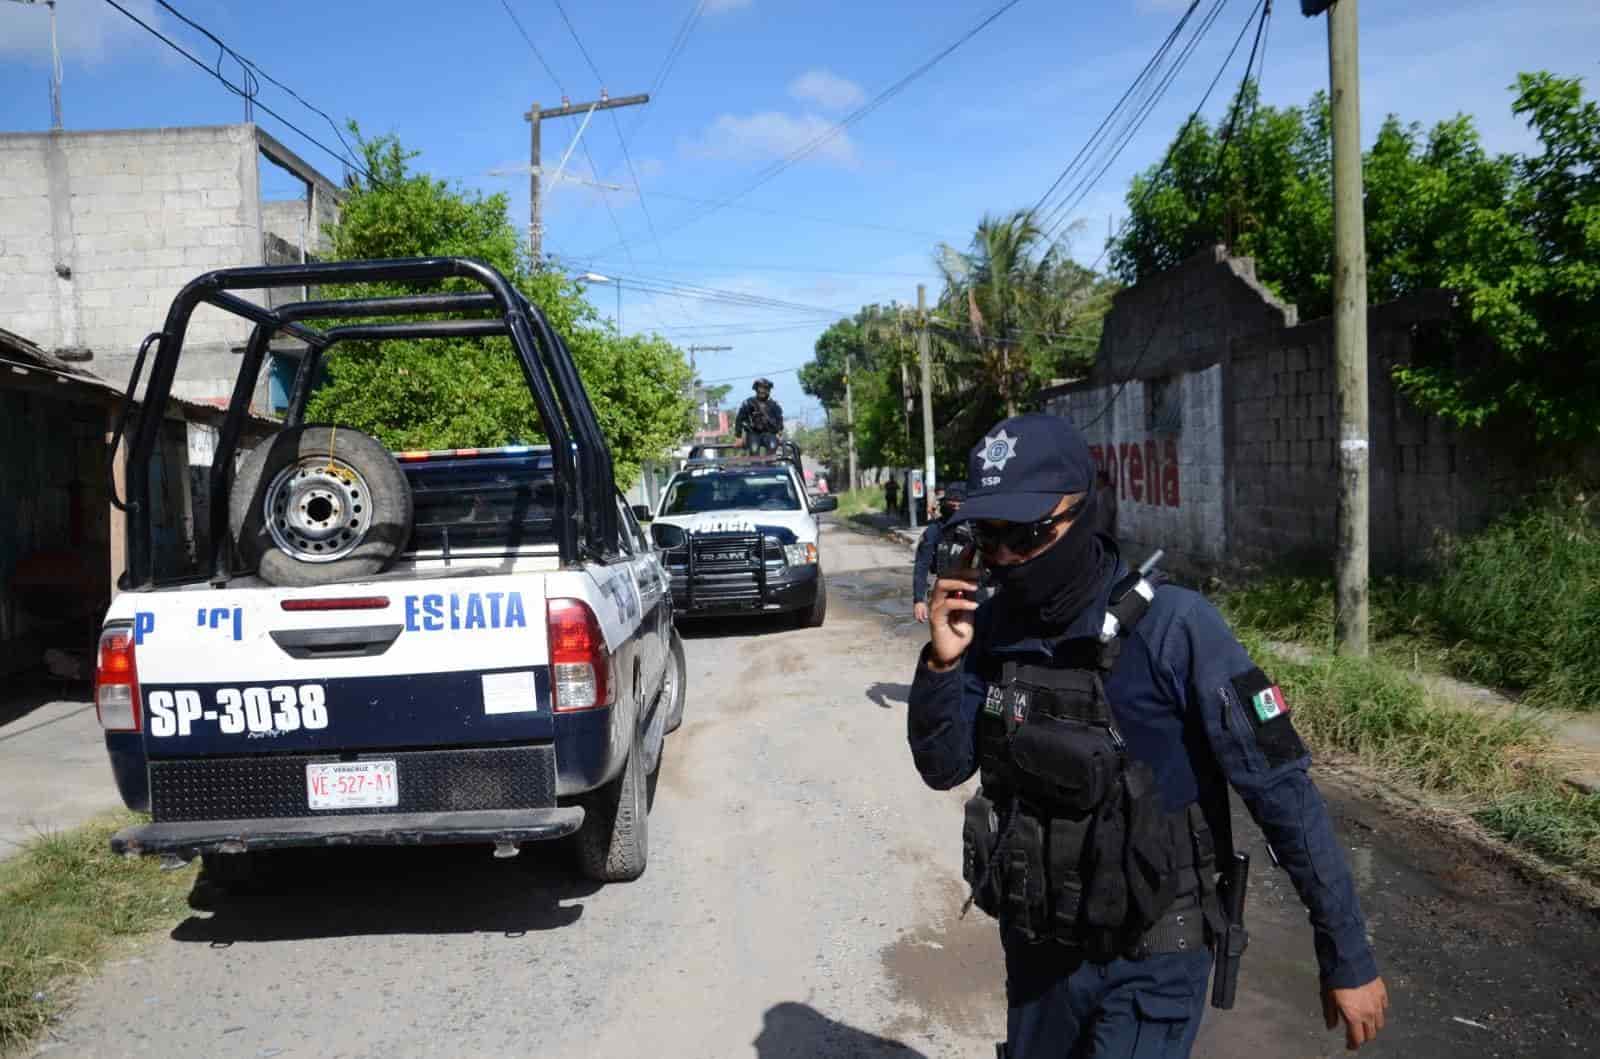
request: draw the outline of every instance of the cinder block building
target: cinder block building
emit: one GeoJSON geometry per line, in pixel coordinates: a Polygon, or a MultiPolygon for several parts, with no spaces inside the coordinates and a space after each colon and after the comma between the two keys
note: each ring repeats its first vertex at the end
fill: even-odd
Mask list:
{"type": "MultiPolygon", "coordinates": [[[[140,341],[161,326],[171,298],[183,284],[209,269],[313,259],[323,250],[323,227],[336,220],[340,193],[334,183],[253,123],[227,126],[0,134],[0,325],[68,362],[81,364],[121,388],[126,386],[140,341]]],[[[230,394],[246,329],[240,320],[201,306],[192,322],[174,394],[189,400],[218,400],[230,394]]],[[[255,407],[271,409],[271,384],[263,380],[255,407]]]]}
{"type": "MultiPolygon", "coordinates": [[[[1300,322],[1296,307],[1280,301],[1257,279],[1251,259],[1232,257],[1219,245],[1116,295],[1090,379],[1043,392],[1044,409],[1068,417],[1081,427],[1117,501],[1119,536],[1139,560],[1156,547],[1167,550],[1170,565],[1190,570],[1332,559],[1339,492],[1337,403],[1331,318],[1300,322]]],[[[1422,344],[1448,333],[1461,308],[1452,291],[1428,290],[1368,308],[1371,562],[1380,570],[1400,570],[1424,560],[1439,535],[1475,532],[1547,476],[1600,465],[1600,454],[1557,452],[1501,430],[1462,430],[1415,407],[1392,383],[1394,368],[1410,361],[1422,344]]]]}

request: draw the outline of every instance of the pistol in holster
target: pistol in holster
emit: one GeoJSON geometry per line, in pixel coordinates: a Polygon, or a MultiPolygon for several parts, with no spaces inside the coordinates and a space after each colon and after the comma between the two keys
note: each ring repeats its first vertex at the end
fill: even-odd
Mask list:
{"type": "Polygon", "coordinates": [[[1220,1009],[1231,1009],[1234,1003],[1240,960],[1248,944],[1248,933],[1244,924],[1244,910],[1250,863],[1249,854],[1236,852],[1220,875],[1217,892],[1226,925],[1222,935],[1217,941],[1214,955],[1215,968],[1211,1004],[1220,1009]]]}

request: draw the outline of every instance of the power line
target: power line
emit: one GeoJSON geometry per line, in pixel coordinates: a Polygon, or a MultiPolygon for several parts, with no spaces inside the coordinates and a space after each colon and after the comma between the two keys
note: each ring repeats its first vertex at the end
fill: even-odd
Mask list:
{"type": "MultiPolygon", "coordinates": [[[[723,208],[768,182],[811,154],[892,99],[1022,1],[1007,0],[1003,4],[940,51],[883,90],[876,96],[799,148],[760,171],[752,181],[742,189],[713,203],[708,207],[681,220],[667,229],[669,233],[686,227],[723,208]]],[[[599,256],[615,248],[607,246],[592,256],[599,256]]]]}
{"type": "MultiPolygon", "coordinates": [[[[1090,172],[1083,174],[1052,211],[1052,220],[1048,223],[1047,234],[1054,234],[1072,215],[1136,136],[1177,77],[1186,66],[1201,41],[1213,26],[1227,5],[1228,0],[1217,0],[1196,28],[1174,62],[1131,116],[1127,117],[1115,140],[1115,144],[1090,165],[1090,172]]],[[[1209,88],[1200,107],[1210,98],[1209,88]]]]}
{"type": "Polygon", "coordinates": [[[582,41],[564,7],[560,0],[554,0],[555,5],[570,34],[574,40],[590,70],[601,84],[602,89],[604,80],[587,48],[582,41]]]}
{"type": "MultiPolygon", "coordinates": [[[[1257,29],[1257,35],[1240,84],[1240,100],[1248,79],[1271,12],[1270,0],[1258,0],[1250,15],[1199,105],[1181,127],[1180,132],[1169,147],[1157,172],[1130,213],[1130,219],[1147,198],[1169,165],[1183,134],[1197,118],[1206,101],[1231,62],[1243,37],[1255,19],[1257,10],[1261,11],[1261,21],[1257,29]]],[[[1169,284],[1167,295],[1157,312],[1146,341],[1128,372],[1118,385],[1116,390],[1097,415],[1080,429],[1085,430],[1099,422],[1119,400],[1129,382],[1134,379],[1143,360],[1151,348],[1175,293],[1169,284]]],[[[1233,129],[1231,119],[1208,183],[1212,183],[1221,172],[1222,160],[1226,153],[1227,139],[1233,129]]],[[[1109,243],[1101,258],[1109,250],[1109,243]]]]}
{"type": "Polygon", "coordinates": [[[307,101],[287,85],[272,76],[224,42],[212,32],[183,14],[165,0],[156,0],[163,8],[210,39],[224,52],[231,55],[248,69],[282,90],[306,108],[324,119],[347,152],[353,157],[354,152],[337,124],[325,111],[307,101]]]}
{"type": "Polygon", "coordinates": [[[502,6],[515,25],[520,34],[536,58],[564,97],[567,93],[560,79],[538,48],[507,0],[499,0],[502,6]]]}
{"type": "Polygon", "coordinates": [[[1036,202],[1031,212],[1038,215],[1044,204],[1073,171],[1121,110],[1127,101],[1146,79],[1152,70],[1164,57],[1202,0],[1192,0],[1177,24],[1170,32],[1144,67],[1066,166],[1036,202]]]}
{"type": "MultiPolygon", "coordinates": [[[[933,272],[854,270],[809,267],[796,265],[764,264],[724,262],[688,262],[663,260],[655,263],[655,267],[696,273],[723,270],[769,271],[813,275],[927,279],[933,276],[933,272]]],[[[586,259],[591,266],[601,259],[586,259]]]]}
{"type": "MultiPolygon", "coordinates": [[[[114,0],[104,1],[200,69],[217,80],[230,91],[248,100],[251,105],[258,107],[304,139],[361,174],[372,184],[380,183],[372,173],[353,159],[344,155],[318,140],[270,107],[256,99],[250,90],[239,87],[163,33],[114,0]]],[[[225,45],[221,45],[243,64],[249,62],[225,45]]],[[[207,36],[217,40],[215,36],[207,32],[207,36]]],[[[192,21],[183,19],[193,25],[192,21]]]]}
{"type": "MultiPolygon", "coordinates": [[[[1256,12],[1262,9],[1265,0],[1257,0],[1217,73],[1213,78],[1200,102],[1180,127],[1179,135],[1173,140],[1156,171],[1148,182],[1140,197],[1132,206],[1128,217],[1118,231],[1117,236],[1121,235],[1131,222],[1132,218],[1148,199],[1171,163],[1176,148],[1184,130],[1188,129],[1199,117],[1210,96],[1226,71],[1256,16],[1256,12]]],[[[1115,240],[1115,236],[1105,247],[1089,267],[1092,273],[1109,251],[1115,240]]]]}

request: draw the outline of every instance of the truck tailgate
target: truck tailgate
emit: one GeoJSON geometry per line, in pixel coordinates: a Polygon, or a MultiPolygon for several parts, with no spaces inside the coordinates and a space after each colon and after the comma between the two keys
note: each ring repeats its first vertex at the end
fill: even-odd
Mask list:
{"type": "Polygon", "coordinates": [[[381,748],[475,746],[548,740],[554,737],[544,596],[539,576],[489,575],[404,583],[374,582],[319,588],[261,588],[142,594],[132,617],[138,675],[145,716],[145,749],[151,759],[274,752],[339,752],[381,748]]]}

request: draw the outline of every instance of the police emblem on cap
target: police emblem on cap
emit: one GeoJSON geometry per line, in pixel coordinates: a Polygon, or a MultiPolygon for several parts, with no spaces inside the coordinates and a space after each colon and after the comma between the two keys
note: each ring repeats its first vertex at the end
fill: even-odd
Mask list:
{"type": "Polygon", "coordinates": [[[1016,456],[1016,446],[1018,439],[1012,437],[1003,429],[994,437],[986,436],[982,453],[982,465],[980,470],[998,470],[1003,472],[1007,463],[1016,456]]]}

